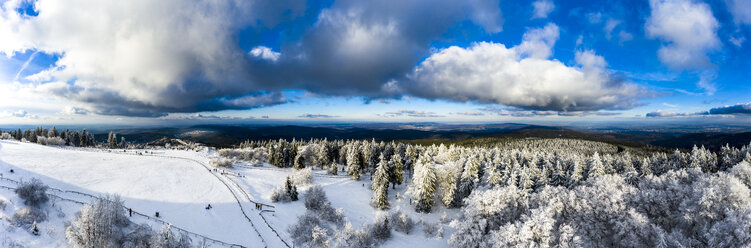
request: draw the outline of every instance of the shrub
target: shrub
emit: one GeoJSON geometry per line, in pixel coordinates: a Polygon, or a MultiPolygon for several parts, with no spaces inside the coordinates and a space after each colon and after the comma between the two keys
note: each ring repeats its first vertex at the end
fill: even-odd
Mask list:
{"type": "Polygon", "coordinates": [[[398,210],[390,212],[389,216],[390,222],[394,230],[405,234],[409,234],[412,230],[414,226],[414,222],[412,218],[411,218],[401,211],[402,210],[396,209],[398,210]]]}
{"type": "Polygon", "coordinates": [[[152,236],[154,236],[154,232],[151,227],[146,224],[140,225],[134,225],[133,229],[130,233],[125,236],[122,248],[138,248],[149,247],[151,239],[152,241],[152,236]]]}
{"type": "Polygon", "coordinates": [[[345,247],[356,247],[371,248],[376,246],[376,241],[372,235],[372,232],[363,229],[353,230],[350,225],[345,231],[344,238],[344,242],[346,243],[345,247]]]}
{"type": "Polygon", "coordinates": [[[436,223],[424,222],[423,220],[422,224],[424,232],[426,237],[433,237],[437,235],[438,228],[438,224],[436,223]]]}
{"type": "Polygon", "coordinates": [[[9,133],[5,132],[1,134],[0,135],[0,139],[7,140],[13,139],[13,138],[9,133]]]}
{"type": "Polygon", "coordinates": [[[78,248],[99,247],[120,247],[124,236],[124,230],[130,223],[123,207],[122,202],[118,196],[110,197],[108,196],[102,199],[96,199],[93,203],[85,205],[66,229],[66,234],[70,247],[78,248]]]}
{"type": "Polygon", "coordinates": [[[272,202],[287,202],[291,201],[290,197],[289,196],[284,188],[285,187],[278,187],[272,191],[271,198],[272,202]]]}
{"type": "Polygon", "coordinates": [[[308,168],[301,169],[294,172],[293,177],[293,181],[295,185],[306,185],[312,183],[313,179],[312,170],[309,166],[308,168]]]}
{"type": "Polygon", "coordinates": [[[49,187],[44,184],[37,178],[33,178],[29,181],[23,182],[22,181],[20,186],[15,190],[16,194],[22,199],[26,205],[37,207],[44,203],[48,202],[49,199],[46,193],[47,188],[49,187]]]}
{"type": "Polygon", "coordinates": [[[66,144],[65,140],[59,137],[50,137],[46,139],[45,145],[52,146],[62,146],[66,144]]]}
{"type": "Polygon", "coordinates": [[[323,190],[320,186],[316,185],[307,190],[303,195],[305,199],[305,206],[308,210],[312,210],[316,211],[321,210],[324,205],[328,203],[328,200],[323,190]]]}
{"type": "Polygon", "coordinates": [[[389,224],[389,218],[385,215],[379,215],[376,219],[372,225],[369,230],[374,238],[375,238],[377,243],[381,243],[387,240],[391,237],[391,227],[389,224]]]}
{"type": "Polygon", "coordinates": [[[288,231],[291,237],[293,237],[293,242],[298,245],[303,245],[313,240],[313,229],[322,225],[318,216],[314,213],[310,211],[306,211],[305,214],[301,215],[298,219],[296,223],[289,227],[288,231]]]}
{"type": "Polygon", "coordinates": [[[33,223],[37,223],[45,221],[47,217],[46,213],[38,208],[34,207],[28,207],[28,206],[21,209],[13,215],[11,221],[14,226],[20,227],[26,229],[31,228],[33,223]]]}
{"type": "Polygon", "coordinates": [[[215,167],[218,168],[231,168],[233,163],[232,164],[232,160],[223,158],[214,158],[210,160],[210,164],[215,167]]]}
{"type": "Polygon", "coordinates": [[[190,238],[186,235],[181,233],[179,237],[176,237],[172,231],[169,225],[163,225],[161,231],[157,233],[151,237],[150,247],[155,248],[180,248],[191,247],[191,242],[190,238]]]}
{"type": "Polygon", "coordinates": [[[281,202],[298,201],[298,196],[297,187],[293,185],[292,181],[288,176],[284,185],[276,189],[272,193],[271,198],[272,202],[281,202]]]}
{"type": "Polygon", "coordinates": [[[344,223],[345,219],[344,217],[343,210],[341,209],[335,209],[331,206],[330,202],[326,201],[322,206],[321,210],[318,211],[318,214],[321,219],[340,225],[344,223]]]}

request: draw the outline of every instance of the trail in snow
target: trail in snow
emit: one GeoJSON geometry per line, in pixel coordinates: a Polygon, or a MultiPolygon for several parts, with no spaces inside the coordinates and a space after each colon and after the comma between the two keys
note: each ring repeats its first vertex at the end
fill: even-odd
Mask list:
{"type": "MultiPolygon", "coordinates": [[[[145,156],[130,156],[99,150],[49,147],[26,143],[0,141],[0,172],[4,172],[6,177],[11,175],[18,179],[29,179],[36,176],[51,187],[96,195],[111,193],[120,194],[126,205],[150,217],[154,212],[159,211],[162,220],[195,233],[230,243],[242,244],[252,247],[263,246],[263,238],[260,232],[252,231],[242,213],[245,208],[238,202],[240,198],[215,175],[210,176],[206,174],[210,169],[196,166],[192,163],[186,164],[185,159],[169,159],[145,156]],[[207,202],[215,207],[211,210],[204,210],[207,202]],[[16,172],[12,174],[8,172],[12,167],[16,172]]],[[[82,202],[90,202],[90,199],[69,197],[82,202]]]]}

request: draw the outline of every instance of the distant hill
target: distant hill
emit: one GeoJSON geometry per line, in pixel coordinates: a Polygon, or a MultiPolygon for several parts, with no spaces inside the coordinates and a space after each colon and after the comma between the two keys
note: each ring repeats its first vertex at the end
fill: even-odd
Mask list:
{"type": "MultiPolygon", "coordinates": [[[[440,144],[482,145],[491,142],[502,142],[506,139],[529,138],[566,138],[605,142],[613,144],[633,147],[644,146],[656,146],[673,149],[689,149],[695,144],[715,151],[728,142],[732,146],[748,145],[751,140],[751,132],[737,133],[687,133],[638,132],[622,130],[607,132],[586,132],[568,128],[510,123],[506,124],[437,126],[431,125],[413,125],[409,124],[357,126],[352,125],[332,126],[298,126],[294,125],[274,126],[246,126],[204,125],[182,128],[131,129],[115,130],[118,134],[130,142],[145,143],[163,138],[178,138],[220,147],[229,147],[247,140],[290,139],[374,139],[380,141],[398,141],[423,144],[440,144]]],[[[107,139],[107,133],[95,134],[96,140],[103,141],[107,139]]]]}
{"type": "Polygon", "coordinates": [[[713,150],[720,150],[718,149],[726,144],[728,144],[733,147],[739,147],[747,145],[751,142],[751,132],[744,132],[740,133],[700,133],[680,135],[679,137],[651,142],[655,145],[667,147],[672,147],[684,149],[691,149],[694,144],[698,146],[703,146],[708,149],[713,150]]]}

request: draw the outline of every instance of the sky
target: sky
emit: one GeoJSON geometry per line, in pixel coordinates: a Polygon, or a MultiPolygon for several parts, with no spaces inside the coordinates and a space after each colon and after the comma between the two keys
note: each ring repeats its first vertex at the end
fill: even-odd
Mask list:
{"type": "Polygon", "coordinates": [[[464,123],[487,122],[678,122],[749,123],[751,114],[751,0],[628,0],[624,1],[386,0],[375,1],[353,0],[306,1],[300,0],[161,0],[103,1],[95,0],[0,0],[0,124],[86,124],[169,125],[182,123],[345,122],[441,122],[464,123]]]}

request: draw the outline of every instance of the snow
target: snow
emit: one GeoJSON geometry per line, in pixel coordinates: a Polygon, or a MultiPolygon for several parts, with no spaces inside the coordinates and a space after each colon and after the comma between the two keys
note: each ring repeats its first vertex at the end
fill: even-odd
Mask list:
{"type": "MultiPolygon", "coordinates": [[[[127,206],[140,213],[151,214],[159,211],[161,219],[183,229],[226,242],[241,244],[260,244],[260,240],[242,214],[231,192],[208,171],[200,165],[186,160],[147,156],[129,155],[91,150],[50,147],[32,144],[8,141],[0,141],[0,169],[5,177],[17,180],[37,177],[51,187],[67,190],[73,190],[95,195],[119,193],[127,206]],[[211,204],[214,209],[208,210],[204,209],[207,204],[211,204]],[[9,169],[14,169],[15,173],[9,173],[9,169]]],[[[15,195],[6,190],[0,193],[6,197],[15,195]]],[[[49,247],[57,247],[53,243],[49,247]]]]}
{"type": "MultiPolygon", "coordinates": [[[[158,210],[162,220],[180,228],[211,238],[248,247],[257,247],[265,243],[269,247],[293,246],[287,230],[305,211],[303,200],[286,203],[272,203],[270,199],[272,190],[283,184],[285,177],[293,175],[294,169],[280,169],[267,164],[262,167],[238,166],[223,173],[207,170],[213,151],[149,150],[111,150],[45,146],[11,141],[0,141],[0,171],[3,177],[15,180],[25,180],[35,177],[54,188],[82,192],[95,195],[110,194],[120,194],[126,207],[151,216],[158,210]],[[274,211],[260,213],[250,200],[267,205],[262,209],[274,211]],[[214,207],[206,211],[205,206],[209,203],[214,207]],[[242,204],[242,212],[237,200],[242,204]]],[[[372,193],[368,176],[364,176],[357,182],[346,176],[327,176],[324,171],[315,170],[312,184],[298,187],[301,196],[311,185],[321,185],[334,208],[342,208],[346,218],[355,227],[370,224],[381,211],[374,209],[370,204],[372,193]]],[[[432,214],[416,213],[407,199],[397,199],[396,195],[405,196],[406,187],[404,183],[394,190],[389,187],[389,197],[392,209],[399,208],[413,218],[417,223],[421,219],[430,223],[437,223],[444,228],[443,238],[426,237],[419,223],[410,235],[396,232],[382,247],[448,247],[448,237],[455,231],[446,222],[440,223],[441,216],[445,214],[449,222],[458,216],[458,210],[443,208],[440,203],[435,205],[432,214]]],[[[61,217],[53,213],[47,222],[39,224],[43,230],[56,230],[50,234],[45,233],[34,237],[25,230],[11,228],[7,221],[0,221],[10,230],[0,235],[0,247],[11,247],[14,243],[29,247],[65,247],[64,222],[69,221],[80,208],[80,204],[55,199],[55,211],[61,212],[61,217]]],[[[11,190],[0,188],[0,199],[9,199],[14,203],[1,212],[5,218],[24,206],[11,190]]],[[[146,223],[158,228],[160,224],[142,217],[132,217],[133,222],[146,223]]],[[[91,199],[68,193],[58,193],[64,196],[86,202],[91,199]]],[[[3,181],[0,185],[13,186],[3,181]]]]}

